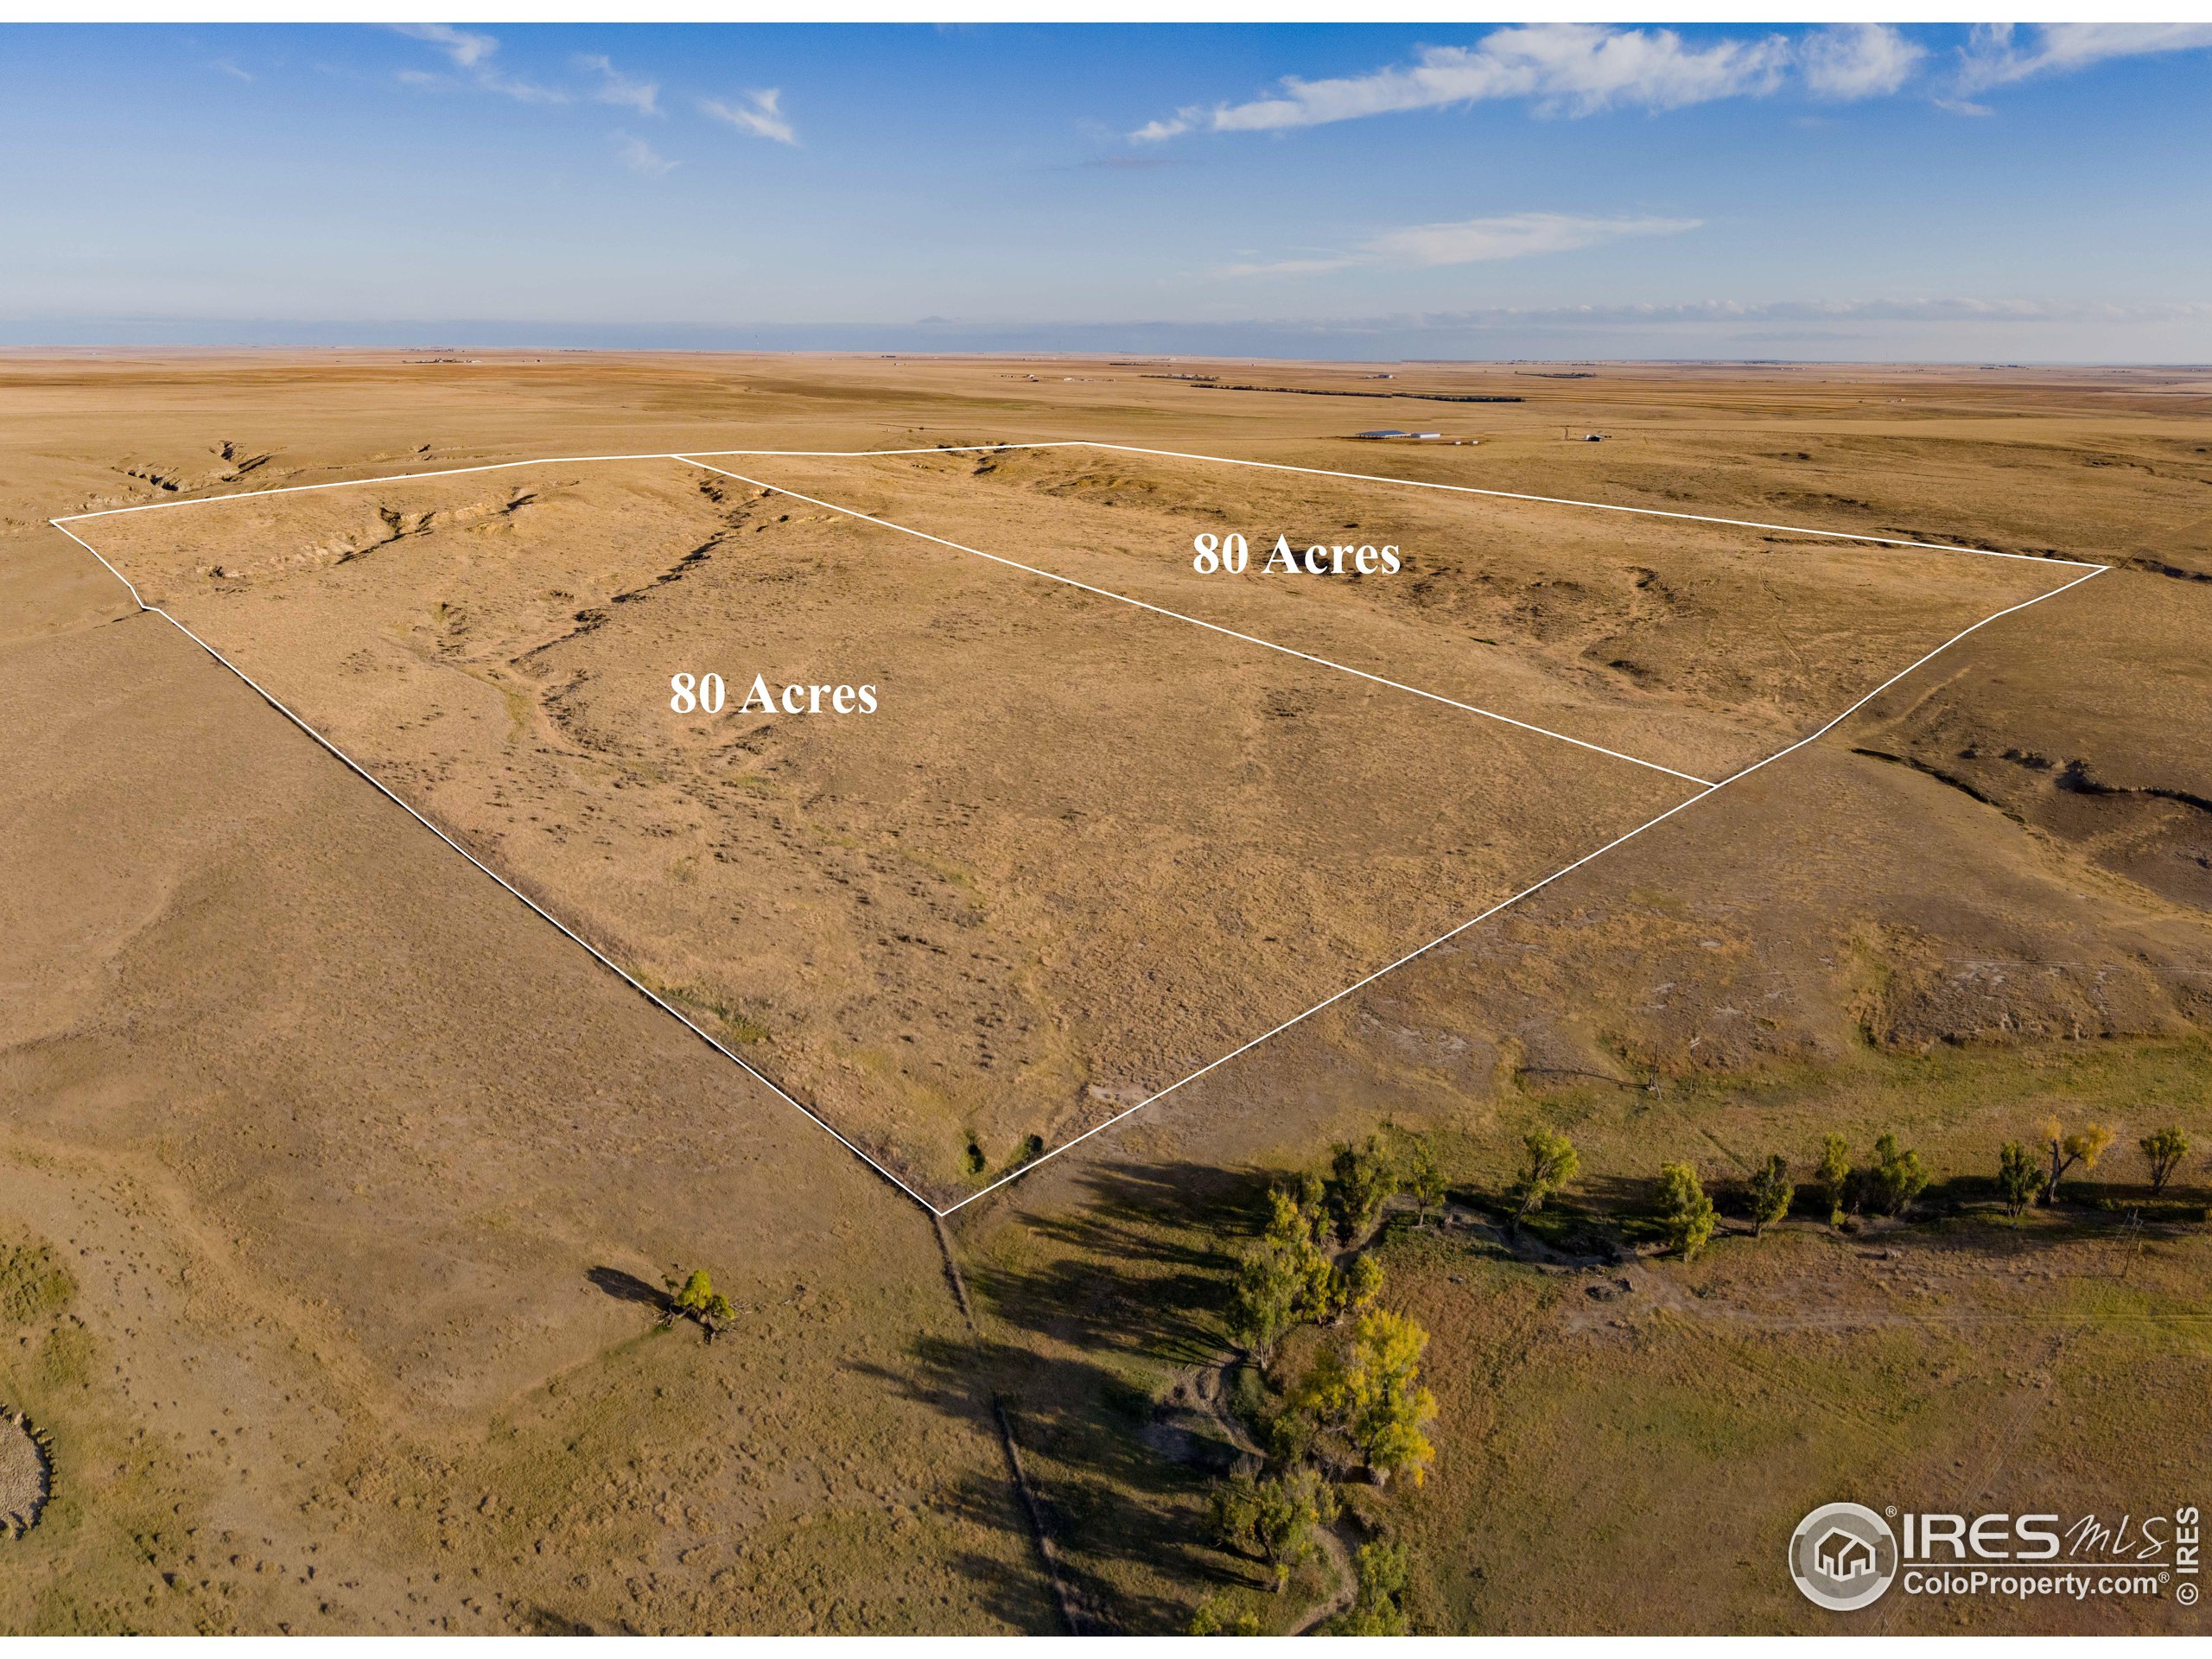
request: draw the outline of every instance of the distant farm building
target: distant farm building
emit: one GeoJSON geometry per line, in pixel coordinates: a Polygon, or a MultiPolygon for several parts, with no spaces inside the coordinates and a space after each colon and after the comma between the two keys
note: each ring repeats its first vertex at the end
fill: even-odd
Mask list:
{"type": "Polygon", "coordinates": [[[1378,440],[1400,438],[1410,435],[1400,429],[1376,429],[1357,433],[1356,437],[1367,440],[1378,440]]]}

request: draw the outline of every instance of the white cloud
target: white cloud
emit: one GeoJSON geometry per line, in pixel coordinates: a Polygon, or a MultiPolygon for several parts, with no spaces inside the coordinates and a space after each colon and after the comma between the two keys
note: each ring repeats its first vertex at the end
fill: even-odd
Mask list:
{"type": "Polygon", "coordinates": [[[471,69],[498,49],[497,37],[461,29],[442,23],[402,23],[390,26],[401,35],[432,44],[445,52],[456,67],[471,69]]]}
{"type": "Polygon", "coordinates": [[[2112,59],[2212,48],[2212,22],[2173,23],[2058,23],[2037,26],[2031,41],[2022,42],[2012,24],[1977,24],[1968,46],[1961,50],[1960,90],[1969,93],[2047,73],[2070,72],[2112,59]]]}
{"type": "Polygon", "coordinates": [[[597,73],[601,82],[589,95],[594,102],[626,106],[649,116],[660,114],[658,103],[658,86],[654,82],[637,79],[617,71],[608,57],[600,54],[579,54],[574,60],[579,68],[597,73]]]}
{"type": "Polygon", "coordinates": [[[748,133],[794,147],[799,143],[793,128],[779,110],[780,89],[771,88],[747,92],[743,104],[734,105],[715,99],[701,100],[700,108],[706,114],[748,133]]]}
{"type": "Polygon", "coordinates": [[[618,154],[624,165],[639,175],[662,178],[680,164],[659,155],[646,141],[633,135],[619,131],[613,135],[618,154]]]}
{"type": "MultiPolygon", "coordinates": [[[[466,73],[466,84],[525,103],[563,104],[572,102],[571,94],[505,73],[488,61],[499,48],[497,37],[436,23],[390,25],[398,34],[428,43],[445,54],[456,68],[466,73]]],[[[455,85],[453,79],[412,69],[399,71],[397,78],[404,84],[434,90],[455,85]]]]}
{"type": "Polygon", "coordinates": [[[481,89],[524,103],[561,105],[573,102],[572,95],[566,92],[505,74],[494,68],[479,68],[474,77],[474,84],[481,89]]]}
{"type": "Polygon", "coordinates": [[[1618,29],[1594,24],[1546,23],[1496,29],[1474,48],[1435,47],[1424,49],[1414,66],[1386,67],[1363,75],[1315,81],[1287,77],[1279,95],[1242,104],[1186,108],[1171,120],[1153,122],[1130,137],[1154,143],[1201,125],[1211,130],[1279,130],[1382,114],[1505,99],[1533,99],[1542,112],[1583,115],[1620,105],[1662,110],[1775,90],[1791,59],[1792,44],[1780,35],[1691,46],[1673,30],[1618,29]]]}
{"type": "Polygon", "coordinates": [[[1837,25],[1808,35],[1799,46],[1806,86],[1819,98],[1846,101],[1894,94],[1912,76],[1927,49],[1886,24],[1859,22],[1837,25]]]}
{"type": "Polygon", "coordinates": [[[1402,227],[1380,233],[1345,253],[1228,267],[1219,274],[1230,276],[1306,275],[1367,266],[1427,269],[1575,251],[1630,237],[1676,235],[1698,228],[1701,220],[1649,216],[1604,218],[1548,213],[1527,213],[1402,227]]]}

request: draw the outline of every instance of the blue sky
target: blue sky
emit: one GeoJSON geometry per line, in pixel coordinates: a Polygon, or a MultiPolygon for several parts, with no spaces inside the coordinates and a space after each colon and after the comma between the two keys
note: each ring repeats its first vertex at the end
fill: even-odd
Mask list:
{"type": "Polygon", "coordinates": [[[2212,26],[2023,26],[2016,29],[1428,24],[1384,27],[804,27],[31,28],[0,33],[0,340],[1166,350],[1323,356],[1684,356],[2212,361],[2212,26]]]}

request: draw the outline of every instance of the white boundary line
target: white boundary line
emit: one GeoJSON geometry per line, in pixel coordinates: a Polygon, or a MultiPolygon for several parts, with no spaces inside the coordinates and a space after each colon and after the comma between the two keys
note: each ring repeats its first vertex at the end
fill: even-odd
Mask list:
{"type": "Polygon", "coordinates": [[[734,450],[541,458],[137,505],[54,518],[48,523],[91,555],[124,587],[139,609],[165,620],[323,748],[560,933],[835,1140],[893,1185],[940,1219],[996,1191],[1512,906],[1726,787],[1815,741],[1881,694],[1975,631],[2067,591],[2113,567],[2089,562],[1738,519],[1076,440],[856,451],[734,450]],[[127,577],[67,524],[92,519],[175,507],[533,467],[666,460],[697,467],[1280,652],[1696,783],[1698,792],[1156,1092],[949,1206],[936,1205],[817,1114],[654,992],[391,789],[176,618],[144,601],[127,577]],[[2066,565],[2084,569],[2085,575],[1978,620],[1894,674],[1804,737],[1718,782],[1711,782],[1192,618],[709,465],[697,455],[804,458],[853,458],[1077,447],[1268,469],[1916,549],[2066,565]]]}
{"type": "Polygon", "coordinates": [[[126,587],[143,612],[160,616],[239,679],[311,739],[524,906],[632,987],[816,1124],[894,1185],[928,1209],[935,1206],[811,1109],[710,1034],[470,851],[461,842],[407,802],[244,671],[166,611],[144,602],[131,582],[96,550],[57,519],[48,522],[86,550],[126,587]]]}
{"type": "Polygon", "coordinates": [[[1709,780],[1451,698],[1305,652],[1044,569],[982,550],[762,480],[712,466],[689,454],[675,457],[704,470],[830,511],[1155,613],[1465,711],[1708,788],[1713,785],[1709,780]]]}

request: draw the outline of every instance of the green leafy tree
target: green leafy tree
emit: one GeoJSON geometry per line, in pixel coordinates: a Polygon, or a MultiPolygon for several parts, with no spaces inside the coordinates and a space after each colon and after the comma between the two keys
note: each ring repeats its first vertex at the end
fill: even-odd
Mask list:
{"type": "Polygon", "coordinates": [[[1335,1147],[1330,1173],[1324,1185],[1325,1203],[1339,1241],[1347,1246],[1368,1236],[1374,1230],[1389,1198],[1398,1191],[1398,1180],[1389,1154],[1378,1138],[1371,1135],[1362,1147],[1341,1143],[1335,1147]]]}
{"type": "Polygon", "coordinates": [[[1294,1399],[1298,1407],[1311,1413],[1318,1424],[1341,1433],[1357,1452],[1377,1485],[1385,1485],[1395,1474],[1408,1471],[1416,1485],[1422,1484],[1434,1449],[1422,1431],[1435,1414],[1435,1398],[1420,1382],[1420,1359],[1429,1339],[1428,1332],[1408,1317],[1378,1308],[1362,1316],[1347,1351],[1325,1350],[1294,1399]]]}
{"type": "Polygon", "coordinates": [[[1524,1135],[1524,1156],[1510,1194],[1516,1203],[1514,1218],[1516,1223],[1543,1206],[1546,1202],[1570,1184],[1579,1172],[1579,1155],[1566,1134],[1541,1128],[1524,1135]]]}
{"type": "Polygon", "coordinates": [[[1215,1487],[1212,1496],[1216,1536],[1226,1549],[1259,1557],[1270,1567],[1278,1592],[1287,1586],[1294,1568],[1313,1552],[1315,1529],[1333,1521],[1339,1511],[1334,1489],[1311,1467],[1297,1466],[1279,1476],[1259,1481],[1241,1474],[1215,1487]]]}
{"type": "Polygon", "coordinates": [[[664,1313],[664,1325],[688,1319],[701,1325],[708,1343],[734,1322],[736,1311],[724,1295],[713,1288],[708,1272],[696,1268],[682,1280],[680,1287],[671,1279],[671,1294],[664,1313]]]}
{"type": "Polygon", "coordinates": [[[1903,1212],[1927,1186],[1929,1178],[1916,1150],[1903,1147],[1895,1134],[1885,1133],[1875,1141],[1874,1161],[1868,1176],[1869,1194],[1873,1206],[1883,1214],[1895,1216],[1903,1212]]]}
{"type": "Polygon", "coordinates": [[[1338,1268],[1334,1300],[1336,1306],[1335,1317],[1341,1318],[1344,1313],[1364,1314],[1374,1307],[1382,1288],[1384,1274],[1380,1263],[1370,1255],[1361,1255],[1354,1259],[1348,1268],[1338,1268]]]}
{"type": "Polygon", "coordinates": [[[1213,1593],[1203,1598],[1193,1611],[1188,1627],[1188,1634],[1198,1637],[1228,1636],[1256,1637],[1263,1633],[1262,1624],[1256,1614],[1249,1611],[1231,1612],[1225,1598],[1213,1593]]]}
{"type": "Polygon", "coordinates": [[[1417,1225],[1424,1225],[1428,1211],[1441,1205],[1448,1194],[1447,1184],[1434,1154],[1433,1145],[1427,1135],[1414,1135],[1405,1175],[1405,1188],[1416,1205],[1417,1225]]]}
{"type": "Polygon", "coordinates": [[[2161,1194],[2190,1151],[2191,1143],[2184,1131],[2177,1126],[2170,1125],[2142,1138],[2138,1144],[2149,1162],[2153,1197],[2161,1194]]]}
{"type": "Polygon", "coordinates": [[[1402,1546],[1378,1541],[1361,1546],[1355,1557],[1356,1596],[1351,1608],[1337,1622],[1336,1633],[1354,1636],[1399,1636],[1408,1633],[1404,1602],[1409,1576],[1407,1554],[1402,1546]]]}
{"type": "Polygon", "coordinates": [[[1765,1226],[1780,1222],[1788,1215],[1795,1197],[1795,1185],[1789,1180],[1787,1161],[1779,1154],[1772,1154],[1752,1178],[1750,1185],[1751,1211],[1754,1237],[1760,1236],[1765,1226]]]}
{"type": "Polygon", "coordinates": [[[1263,1242],[1244,1252],[1238,1267],[1228,1322],[1229,1334],[1241,1349],[1264,1365],[1271,1357],[1281,1338],[1295,1323],[1300,1282],[1293,1262],[1282,1250],[1263,1242]]]}
{"type": "Polygon", "coordinates": [[[1678,1162],[1662,1166],[1660,1180],[1660,1205],[1669,1245],[1681,1254],[1685,1261],[1694,1259],[1712,1236],[1717,1220],[1715,1209],[1691,1165],[1678,1162]]]}
{"type": "Polygon", "coordinates": [[[1840,1226],[1844,1219],[1846,1202],[1853,1171],[1847,1141],[1842,1135],[1831,1133],[1823,1139],[1821,1156],[1815,1171],[1815,1178],[1828,1205],[1831,1226],[1840,1226]]]}
{"type": "Polygon", "coordinates": [[[2006,1212],[2017,1227],[2021,1216],[2044,1183],[2044,1175],[2036,1155],[2019,1141],[2005,1142],[2001,1147],[1997,1184],[2006,1212]]]}
{"type": "Polygon", "coordinates": [[[2084,1173],[2094,1169],[2115,1137],[2111,1128],[2092,1121],[2077,1132],[2067,1133],[2056,1116],[2046,1120],[2042,1135],[2049,1157],[2049,1173],[2043,1196],[2044,1205],[2056,1204],[2060,1185],[2063,1177],[2078,1164],[2084,1173]]]}
{"type": "Polygon", "coordinates": [[[1241,1255],[1229,1319],[1229,1332],[1238,1345],[1265,1365],[1283,1334],[1300,1322],[1332,1318],[1339,1304],[1341,1278],[1318,1243],[1324,1225],[1317,1211],[1308,1211],[1294,1191],[1277,1188],[1268,1193],[1269,1217],[1261,1238],[1241,1255]]]}

